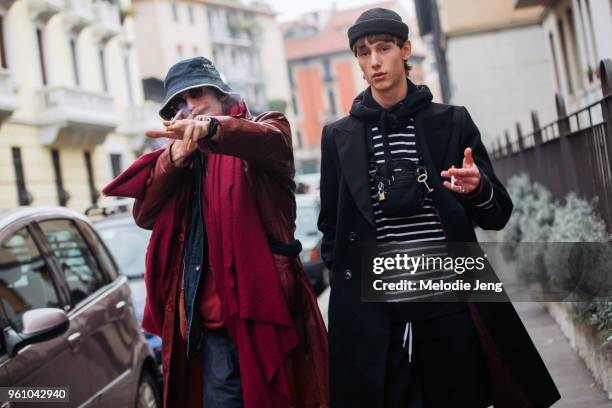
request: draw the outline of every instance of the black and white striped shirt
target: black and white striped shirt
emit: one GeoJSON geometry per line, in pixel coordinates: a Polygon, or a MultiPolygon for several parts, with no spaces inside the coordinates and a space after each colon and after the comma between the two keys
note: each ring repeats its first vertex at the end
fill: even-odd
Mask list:
{"type": "MultiPolygon", "coordinates": [[[[399,253],[406,253],[410,256],[447,256],[446,239],[439,214],[434,206],[430,193],[426,196],[423,208],[415,211],[413,215],[406,217],[387,217],[383,214],[378,201],[378,194],[377,183],[375,179],[375,169],[371,168],[369,180],[370,186],[370,195],[375,218],[378,255],[391,257],[399,253]]],[[[392,159],[406,159],[416,162],[420,161],[416,143],[415,122],[412,117],[405,129],[391,132],[387,136],[392,159]]],[[[424,280],[431,279],[437,281],[441,279],[451,281],[456,278],[456,274],[453,270],[435,269],[417,271],[413,274],[409,272],[397,273],[390,272],[380,277],[384,279],[391,279],[424,280]]],[[[378,127],[373,126],[370,133],[372,150],[375,162],[379,165],[385,163],[385,155],[381,133],[378,127]]],[[[397,300],[414,299],[431,296],[431,292],[398,293],[397,300]]]]}

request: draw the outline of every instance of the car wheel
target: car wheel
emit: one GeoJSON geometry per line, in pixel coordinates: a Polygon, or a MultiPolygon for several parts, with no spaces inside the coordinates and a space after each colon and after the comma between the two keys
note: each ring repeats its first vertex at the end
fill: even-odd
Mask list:
{"type": "Polygon", "coordinates": [[[139,384],[137,394],[136,408],[161,408],[161,401],[159,393],[157,384],[149,373],[145,371],[142,375],[139,384]]]}

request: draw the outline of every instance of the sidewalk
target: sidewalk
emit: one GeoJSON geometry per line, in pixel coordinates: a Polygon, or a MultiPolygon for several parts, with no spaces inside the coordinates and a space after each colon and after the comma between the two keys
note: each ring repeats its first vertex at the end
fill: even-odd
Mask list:
{"type": "MultiPolygon", "coordinates": [[[[561,332],[557,324],[542,305],[536,302],[515,302],[514,306],[553,378],[560,392],[562,399],[552,406],[556,408],[612,408],[612,401],[608,400],[606,394],[596,384],[592,376],[579,356],[574,352],[566,338],[561,332]]],[[[328,321],[328,306],[330,289],[328,288],[319,296],[318,301],[326,326],[328,321]]]]}
{"type": "Polygon", "coordinates": [[[562,397],[553,407],[558,408],[612,408],[612,401],[608,400],[605,392],[599,388],[582,360],[572,349],[567,339],[561,332],[557,324],[542,305],[536,302],[515,302],[514,306],[546,365],[562,397]]]}

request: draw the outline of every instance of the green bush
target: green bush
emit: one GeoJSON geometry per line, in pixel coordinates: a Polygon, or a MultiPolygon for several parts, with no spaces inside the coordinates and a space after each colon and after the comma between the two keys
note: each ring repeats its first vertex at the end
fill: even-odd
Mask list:
{"type": "Polygon", "coordinates": [[[605,223],[594,213],[594,204],[578,197],[573,192],[567,196],[565,205],[555,208],[554,222],[549,231],[549,243],[544,257],[544,261],[553,286],[563,291],[574,292],[579,285],[592,294],[606,283],[601,279],[606,277],[600,273],[602,265],[597,264],[600,260],[605,262],[608,257],[600,252],[606,248],[602,245],[589,245],[584,243],[600,243],[606,240],[605,223]],[[566,243],[576,243],[571,245],[566,243]]]}
{"type": "Polygon", "coordinates": [[[520,174],[511,178],[508,183],[508,191],[514,203],[513,215],[500,235],[503,241],[502,252],[507,260],[516,260],[519,273],[529,281],[536,281],[552,284],[554,288],[571,293],[571,315],[573,319],[588,323],[598,330],[606,342],[612,343],[612,264],[609,254],[609,246],[599,244],[610,240],[603,221],[594,211],[595,203],[584,200],[571,193],[566,197],[564,206],[555,202],[547,189],[537,183],[531,182],[526,174],[520,174]],[[594,294],[602,296],[594,299],[585,296],[594,294]],[[538,245],[519,245],[519,243],[538,243],[538,245]],[[575,243],[575,245],[558,245],[554,243],[575,243]]]}
{"type": "Polygon", "coordinates": [[[548,280],[544,263],[544,257],[545,243],[548,239],[550,228],[553,223],[555,212],[555,203],[549,191],[541,185],[537,183],[533,183],[530,191],[524,197],[520,204],[522,213],[519,222],[520,234],[522,243],[535,243],[535,245],[520,245],[515,252],[518,271],[527,281],[544,281],[548,280]]]}

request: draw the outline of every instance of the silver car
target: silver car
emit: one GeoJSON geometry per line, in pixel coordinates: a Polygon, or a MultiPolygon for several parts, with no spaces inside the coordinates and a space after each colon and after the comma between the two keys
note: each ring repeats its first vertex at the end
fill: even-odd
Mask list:
{"type": "MultiPolygon", "coordinates": [[[[143,337],[136,319],[127,278],[119,273],[114,260],[86,217],[64,208],[21,208],[0,211],[0,387],[68,387],[70,402],[58,406],[81,407],[160,407],[159,372],[154,354],[143,337]]],[[[0,407],[32,406],[32,403],[0,402],[0,407]]]]}

